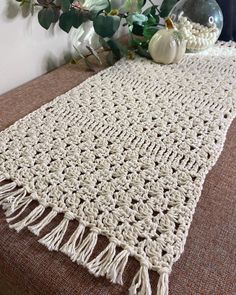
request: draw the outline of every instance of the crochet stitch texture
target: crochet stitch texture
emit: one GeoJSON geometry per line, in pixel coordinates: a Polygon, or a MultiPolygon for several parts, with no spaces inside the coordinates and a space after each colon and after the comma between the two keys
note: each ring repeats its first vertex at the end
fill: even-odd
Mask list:
{"type": "Polygon", "coordinates": [[[19,231],[27,226],[37,236],[59,212],[66,213],[60,224],[39,241],[51,250],[60,250],[70,256],[72,260],[86,267],[97,276],[105,275],[114,283],[122,283],[122,275],[129,257],[134,256],[140,263],[140,271],[135,275],[129,294],[150,295],[151,291],[148,269],[156,270],[160,277],[156,294],[163,295],[168,294],[168,276],[174,263],[182,253],[187,235],[197,202],[200,196],[205,176],[215,163],[223,147],[227,130],[236,113],[236,48],[234,43],[219,43],[214,48],[200,54],[188,54],[179,65],[162,66],[142,58],[131,60],[121,60],[114,66],[99,73],[73,89],[20,120],[0,134],[0,203],[5,210],[11,227],[19,231]],[[95,259],[90,260],[99,234],[105,235],[111,242],[95,259]],[[78,227],[66,243],[60,245],[69,224],[72,219],[78,220],[78,227]],[[39,204],[29,215],[16,222],[32,200],[37,200],[39,204]],[[53,208],[44,219],[40,218],[47,207],[53,208]],[[84,234],[86,226],[90,228],[89,234],[84,234]],[[121,252],[117,252],[117,246],[123,248],[121,252]]]}

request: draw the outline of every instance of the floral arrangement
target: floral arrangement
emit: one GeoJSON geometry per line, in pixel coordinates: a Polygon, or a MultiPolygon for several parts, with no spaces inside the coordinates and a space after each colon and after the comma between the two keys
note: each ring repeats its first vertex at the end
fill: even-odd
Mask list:
{"type": "MultiPolygon", "coordinates": [[[[149,57],[148,49],[148,44],[153,35],[164,25],[161,19],[167,17],[171,9],[179,0],[164,0],[160,6],[154,4],[152,0],[124,0],[122,4],[115,6],[112,0],[82,0],[78,1],[72,0],[16,0],[22,6],[26,6],[31,9],[33,15],[37,7],[39,24],[47,30],[52,25],[58,22],[61,29],[69,34],[72,27],[78,29],[84,22],[92,21],[95,32],[99,35],[100,42],[103,47],[110,50],[108,57],[109,64],[117,60],[126,55],[130,56],[134,52],[144,56],[149,57]],[[128,26],[130,44],[125,45],[118,41],[114,36],[121,26],[128,26]],[[129,50],[131,44],[132,51],[129,50]]],[[[98,60],[99,58],[94,48],[87,46],[91,54],[95,55],[98,60]]],[[[85,57],[76,49],[80,57],[85,57]]]]}

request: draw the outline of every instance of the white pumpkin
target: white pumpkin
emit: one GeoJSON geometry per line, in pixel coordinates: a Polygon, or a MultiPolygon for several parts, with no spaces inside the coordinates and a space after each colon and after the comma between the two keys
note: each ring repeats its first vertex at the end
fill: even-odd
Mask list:
{"type": "Polygon", "coordinates": [[[169,17],[166,21],[166,28],[161,30],[157,31],[150,41],[148,50],[153,60],[158,63],[166,64],[177,63],[181,60],[184,55],[186,51],[186,40],[183,39],[180,33],[174,26],[172,21],[169,17]]]}

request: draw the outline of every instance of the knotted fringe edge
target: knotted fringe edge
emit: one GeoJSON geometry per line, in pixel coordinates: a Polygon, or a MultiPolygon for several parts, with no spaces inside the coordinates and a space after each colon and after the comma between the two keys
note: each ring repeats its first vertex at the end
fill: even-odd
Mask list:
{"type": "MultiPolygon", "coordinates": [[[[62,241],[67,230],[70,220],[74,219],[73,215],[67,212],[62,220],[54,229],[39,240],[39,242],[47,247],[51,251],[57,251],[59,250],[69,256],[72,260],[85,267],[95,276],[105,276],[113,283],[123,284],[122,277],[131,252],[126,248],[117,254],[117,241],[111,239],[107,246],[98,256],[91,260],[90,259],[98,240],[99,231],[92,227],[89,234],[84,238],[84,233],[86,228],[84,224],[80,223],[77,228],[65,244],[61,246],[62,241]]],[[[18,232],[26,227],[34,234],[38,236],[43,229],[57,216],[58,212],[53,208],[38,224],[30,225],[37,221],[42,215],[46,208],[41,203],[26,216],[16,223],[12,223],[14,220],[19,218],[33,199],[27,193],[23,188],[17,188],[17,185],[13,182],[5,184],[1,184],[6,179],[0,175],[0,200],[0,204],[5,211],[10,228],[14,228],[18,232]]],[[[150,295],[152,294],[149,276],[149,269],[146,263],[141,263],[140,269],[134,277],[133,281],[129,290],[129,295],[150,295]]],[[[157,295],[168,295],[168,286],[169,274],[168,271],[160,274],[157,289],[157,295]]]]}

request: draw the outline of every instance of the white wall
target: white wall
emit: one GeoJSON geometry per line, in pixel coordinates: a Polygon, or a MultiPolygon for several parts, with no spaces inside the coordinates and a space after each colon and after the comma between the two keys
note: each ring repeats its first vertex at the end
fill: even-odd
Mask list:
{"type": "MultiPolygon", "coordinates": [[[[62,31],[56,26],[48,31],[42,28],[38,23],[37,18],[37,14],[34,16],[26,16],[21,10],[18,3],[14,0],[0,0],[0,94],[8,91],[26,82],[31,80],[56,67],[64,63],[68,60],[68,54],[71,50],[71,43],[68,34],[62,31]]],[[[124,0],[113,0],[121,3],[124,0]]],[[[162,1],[160,0],[154,0],[155,3],[162,1]]]]}
{"type": "Polygon", "coordinates": [[[64,62],[64,56],[70,47],[67,34],[57,28],[47,31],[38,24],[37,17],[24,17],[18,3],[14,0],[1,0],[0,3],[0,94],[5,92],[34,78],[42,74],[64,62]]]}

